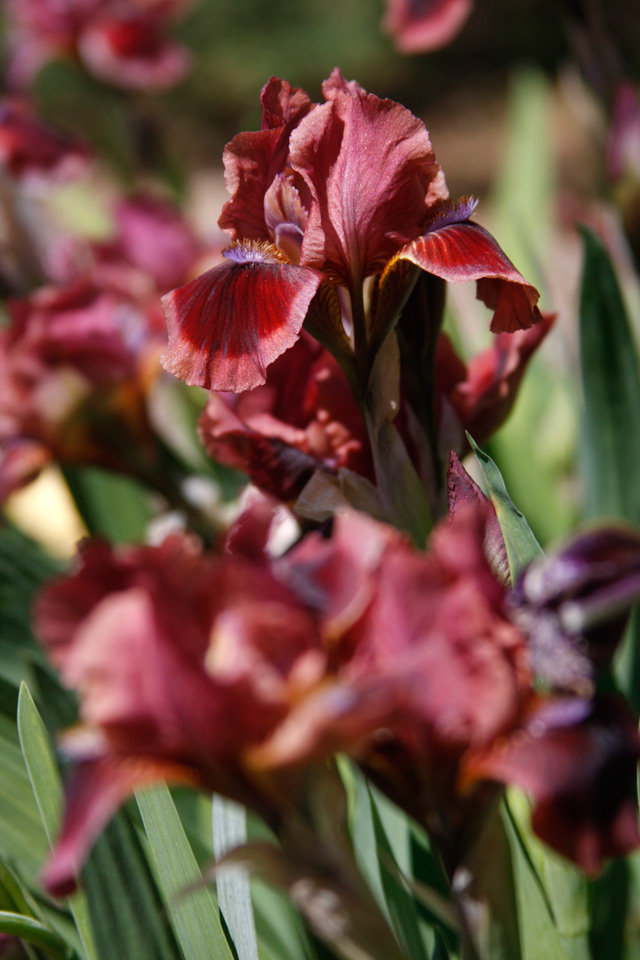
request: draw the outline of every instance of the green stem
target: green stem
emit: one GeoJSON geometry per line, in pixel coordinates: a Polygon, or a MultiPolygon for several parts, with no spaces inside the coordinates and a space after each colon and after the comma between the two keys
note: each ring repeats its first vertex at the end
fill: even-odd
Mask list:
{"type": "Polygon", "coordinates": [[[360,384],[360,394],[365,397],[370,373],[370,362],[366,314],[364,304],[362,284],[359,278],[355,278],[350,290],[350,295],[352,310],[352,317],[354,348],[357,372],[360,384]]]}

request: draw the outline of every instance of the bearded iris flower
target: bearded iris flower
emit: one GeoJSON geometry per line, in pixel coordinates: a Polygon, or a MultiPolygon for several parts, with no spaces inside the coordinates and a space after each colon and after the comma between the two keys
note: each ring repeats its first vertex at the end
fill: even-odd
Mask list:
{"type": "Polygon", "coordinates": [[[345,81],[337,68],[323,86],[325,103],[313,104],[305,92],[273,77],[262,90],[262,130],[234,137],[224,154],[227,187],[231,195],[218,222],[233,238],[223,263],[163,298],[169,329],[169,346],[163,361],[166,368],[188,383],[214,390],[243,391],[265,383],[267,367],[298,340],[303,324],[344,364],[353,364],[361,389],[365,389],[376,352],[400,314],[419,269],[451,282],[477,281],[478,297],[494,311],[491,329],[495,332],[523,330],[542,319],[537,308],[538,292],[518,273],[491,235],[470,219],[476,203],[468,197],[453,204],[423,123],[401,105],[367,94],[357,83],[345,81]]]}
{"type": "Polygon", "coordinates": [[[486,560],[487,540],[495,538],[493,509],[475,495],[466,496],[460,475],[452,481],[461,494],[449,520],[435,526],[427,552],[412,548],[397,530],[355,512],[336,516],[330,538],[312,532],[282,556],[273,558],[265,551],[273,515],[269,501],[256,500],[229,531],[223,554],[205,554],[195,540],[174,533],[162,545],[113,549],[100,542],[84,544],[75,572],[48,585],[35,606],[35,624],[66,684],[79,690],[81,726],[65,735],[65,749],[77,765],[68,789],[65,825],[44,877],[50,891],[67,894],[95,836],[132,789],[163,777],[221,792],[253,808],[278,830],[304,795],[307,772],[337,751],[348,753],[378,786],[430,831],[453,873],[469,839],[466,824],[480,821],[504,783],[523,787],[534,800],[533,827],[545,841],[593,874],[607,857],[625,854],[640,844],[632,789],[640,744],[634,721],[625,705],[610,697],[569,694],[563,689],[541,694],[533,685],[532,641],[513,614],[508,591],[486,560]]]}

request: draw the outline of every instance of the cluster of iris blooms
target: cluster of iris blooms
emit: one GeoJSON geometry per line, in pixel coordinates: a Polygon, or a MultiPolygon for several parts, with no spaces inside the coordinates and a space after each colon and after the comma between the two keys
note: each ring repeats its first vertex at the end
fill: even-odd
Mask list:
{"type": "MultiPolygon", "coordinates": [[[[258,812],[281,839],[285,855],[304,859],[306,848],[286,843],[338,753],[348,755],[372,782],[427,830],[454,884],[507,784],[516,784],[533,798],[532,827],[544,841],[591,874],[640,845],[634,790],[640,742],[633,717],[621,698],[599,690],[640,589],[640,536],[622,526],[594,529],[514,575],[494,508],[461,465],[469,434],[483,443],[507,417],[529,359],[555,320],[537,309],[538,293],[514,267],[493,237],[476,222],[473,198],[451,199],[423,123],[399,104],[371,95],[335,70],[324,84],[321,102],[273,77],[262,90],[262,129],[235,136],[223,153],[229,198],[218,221],[231,240],[207,271],[197,276],[204,250],[175,209],[159,198],[140,194],[115,204],[113,237],[102,244],[60,239],[52,249],[30,251],[38,289],[8,299],[8,325],[0,335],[0,491],[4,499],[50,462],[99,464],[139,478],[167,496],[162,440],[149,403],[164,370],[210,393],[198,426],[203,446],[216,461],[247,473],[257,491],[231,526],[203,540],[188,530],[173,533],[157,545],[114,548],[99,540],[82,544],[72,572],[45,587],[34,610],[34,625],[66,685],[79,692],[81,725],[64,735],[63,748],[73,761],[63,830],[42,878],[50,892],[61,895],[72,890],[91,845],[117,807],[139,786],[164,778],[221,793],[258,812]],[[492,345],[465,363],[442,330],[446,283],[476,282],[477,296],[491,311],[492,345]],[[278,553],[271,544],[283,505],[299,519],[295,543],[278,553]]],[[[88,160],[84,149],[42,126],[22,104],[8,100],[0,114],[0,156],[16,191],[30,178],[74,175],[88,160]]],[[[75,52],[93,49],[76,29],[75,52]]]]}

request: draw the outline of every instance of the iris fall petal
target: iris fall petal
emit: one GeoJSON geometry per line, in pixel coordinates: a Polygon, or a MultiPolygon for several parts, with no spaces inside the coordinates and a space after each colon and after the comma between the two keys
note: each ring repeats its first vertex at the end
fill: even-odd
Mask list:
{"type": "Polygon", "coordinates": [[[265,382],[267,366],[297,340],[310,303],[320,284],[321,274],[313,270],[293,265],[273,247],[267,244],[245,243],[231,248],[227,253],[228,260],[162,298],[169,329],[169,345],[162,362],[165,368],[187,383],[209,389],[239,391],[251,389],[265,382]]]}

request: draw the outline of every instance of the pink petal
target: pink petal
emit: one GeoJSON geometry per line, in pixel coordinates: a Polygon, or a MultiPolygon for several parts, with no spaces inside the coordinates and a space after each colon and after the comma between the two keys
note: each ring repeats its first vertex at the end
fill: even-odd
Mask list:
{"type": "Polygon", "coordinates": [[[419,235],[423,228],[426,214],[425,199],[430,187],[438,182],[441,194],[444,189],[428,135],[423,123],[398,103],[364,94],[361,88],[346,83],[340,90],[339,74],[330,79],[330,101],[312,110],[292,133],[290,141],[291,166],[304,178],[311,193],[311,205],[302,248],[302,263],[322,270],[349,287],[358,287],[366,276],[376,273],[407,239],[419,235]]]}
{"type": "Polygon", "coordinates": [[[78,41],[79,53],[86,66],[94,75],[115,85],[136,90],[161,90],[169,88],[182,80],[188,71],[190,64],[190,55],[186,49],[169,41],[164,35],[159,17],[150,12],[138,14],[134,12],[126,16],[105,16],[90,23],[80,34],[78,41]]]}
{"type": "Polygon", "coordinates": [[[331,637],[338,637],[356,622],[371,601],[377,589],[379,569],[386,551],[402,542],[400,533],[357,512],[353,514],[335,517],[332,537],[328,540],[315,533],[310,534],[278,562],[277,569],[280,579],[296,592],[308,606],[318,611],[322,618],[325,633],[331,637]]]}
{"type": "Polygon", "coordinates": [[[233,240],[269,240],[269,234],[265,219],[264,201],[266,193],[276,176],[281,173],[288,154],[288,136],[284,135],[282,128],[262,130],[258,132],[243,132],[234,137],[224,150],[225,184],[232,198],[225,203],[218,224],[221,229],[227,231],[233,240]]]}
{"type": "Polygon", "coordinates": [[[115,216],[118,232],[117,240],[126,258],[133,264],[151,276],[161,292],[170,290],[184,282],[187,278],[199,252],[197,240],[178,209],[153,194],[142,193],[128,198],[116,205],[115,216]]]}
{"type": "Polygon", "coordinates": [[[265,382],[267,366],[297,341],[310,303],[323,278],[316,271],[290,264],[276,249],[265,244],[246,243],[229,249],[226,254],[231,259],[162,298],[169,329],[169,346],[162,359],[164,367],[186,382],[209,389],[239,392],[253,388],[265,382]]]}
{"type": "Polygon", "coordinates": [[[394,36],[396,46],[402,53],[414,53],[436,49],[449,43],[459,31],[471,13],[474,0],[387,0],[387,12],[383,22],[383,29],[394,36]]]}
{"type": "Polygon", "coordinates": [[[410,243],[398,252],[397,257],[410,260],[422,269],[451,282],[478,281],[477,292],[478,298],[495,311],[490,329],[496,333],[526,329],[542,319],[536,305],[539,298],[539,292],[526,281],[509,260],[491,235],[479,225],[467,221],[454,223],[445,222],[443,226],[434,223],[434,229],[410,243]]]}
{"type": "Polygon", "coordinates": [[[451,521],[436,525],[426,554],[404,549],[386,555],[372,605],[366,616],[366,628],[356,651],[364,677],[373,672],[383,676],[403,671],[405,694],[402,710],[417,736],[450,749],[463,749],[471,744],[487,743],[514,721],[530,683],[522,634],[507,620],[504,588],[495,580],[483,551],[489,510],[466,504],[451,521]]]}

